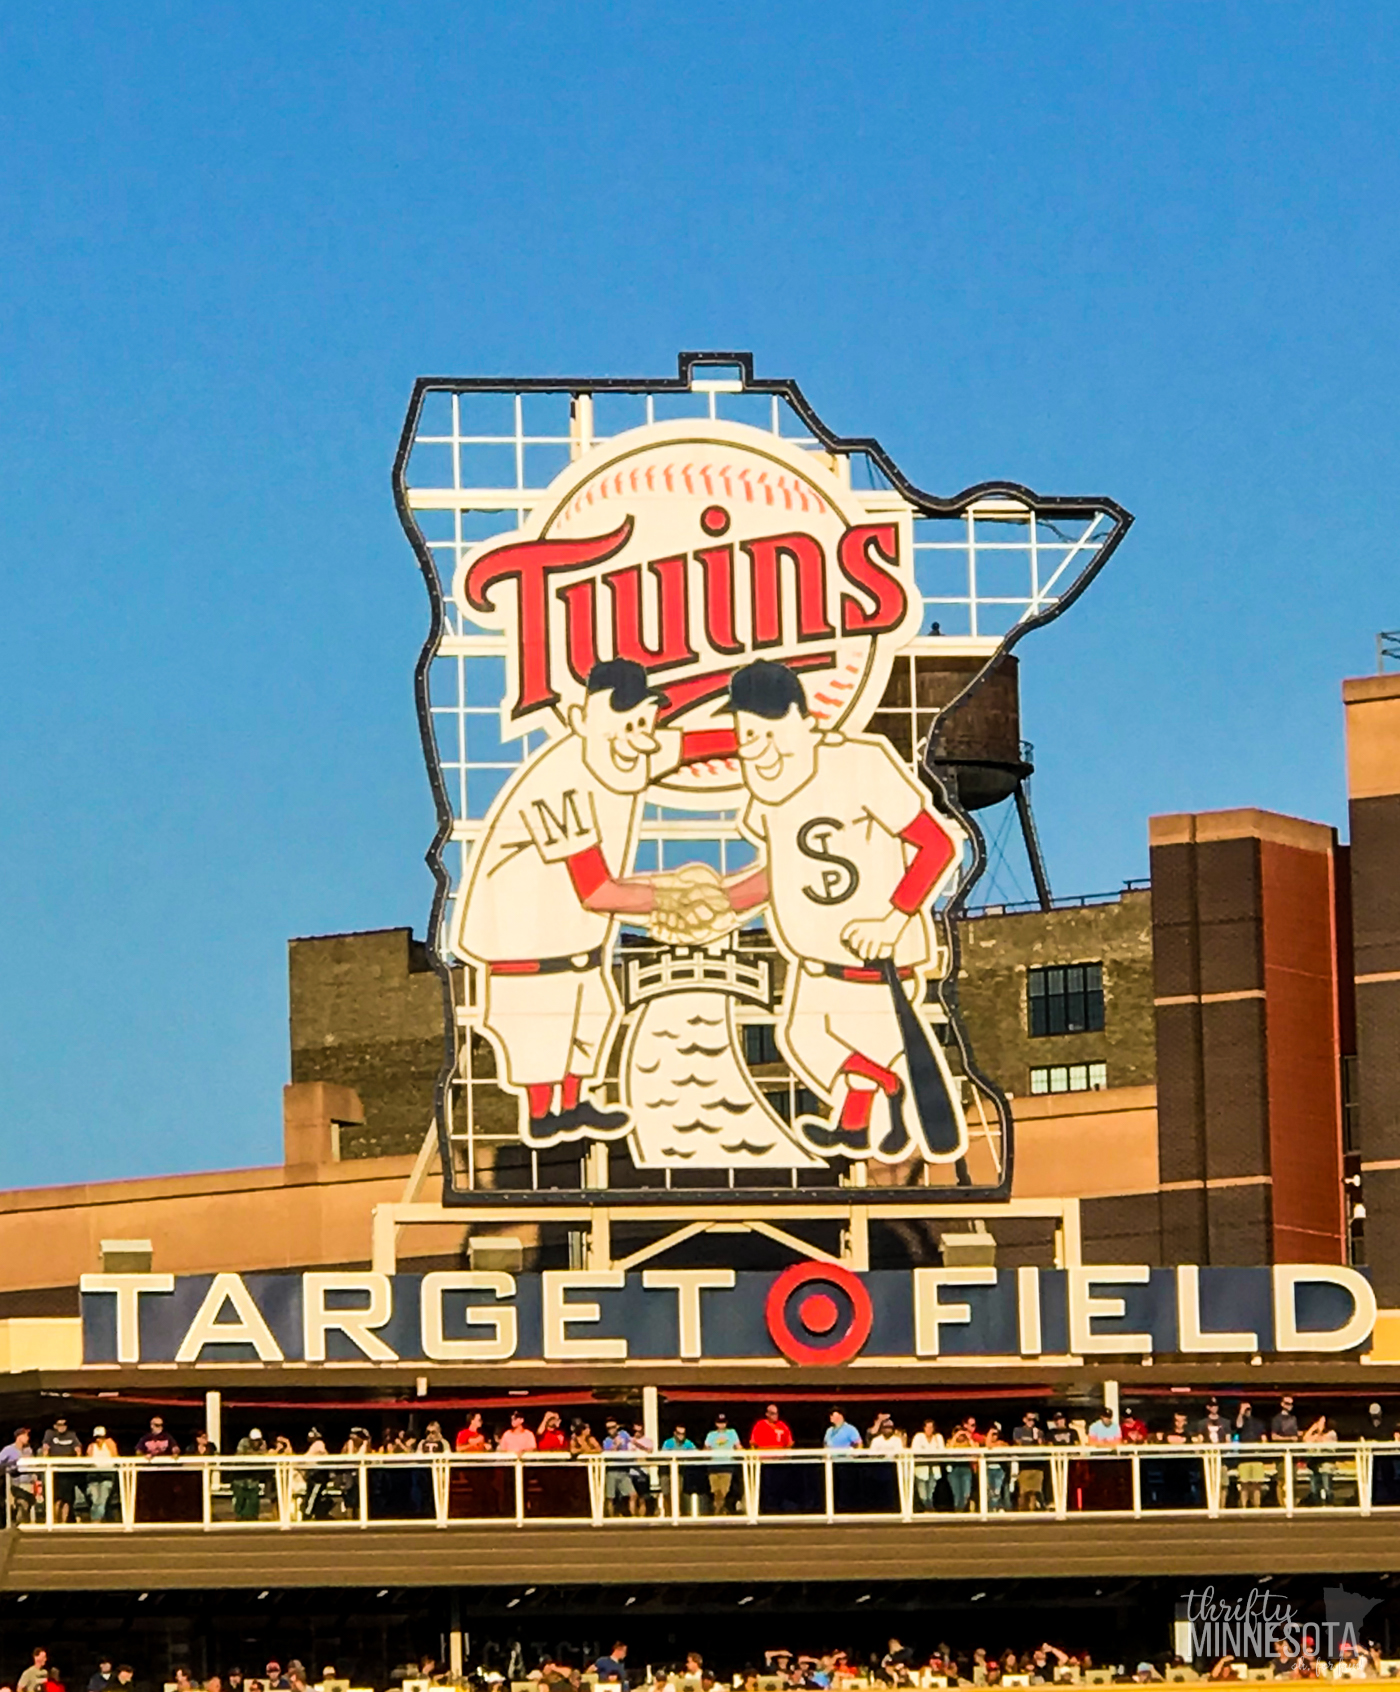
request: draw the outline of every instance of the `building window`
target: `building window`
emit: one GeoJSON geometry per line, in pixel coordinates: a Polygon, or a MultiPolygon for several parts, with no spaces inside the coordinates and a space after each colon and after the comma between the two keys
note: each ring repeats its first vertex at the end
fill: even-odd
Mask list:
{"type": "Polygon", "coordinates": [[[1031,1068],[1030,1074],[1030,1090],[1033,1095],[1100,1090],[1107,1088],[1106,1062],[1031,1068]]]}
{"type": "Polygon", "coordinates": [[[1104,1028],[1104,999],[1101,962],[1027,969],[1027,1000],[1029,1033],[1033,1037],[1100,1031],[1104,1028]]]}
{"type": "Polygon", "coordinates": [[[1360,1126],[1360,1102],[1358,1076],[1358,1058],[1354,1055],[1343,1055],[1341,1060],[1342,1124],[1343,1151],[1347,1154],[1355,1154],[1361,1151],[1360,1126]]]}
{"type": "Polygon", "coordinates": [[[745,1058],[749,1066],[778,1063],[783,1059],[775,1038],[775,1025],[771,1023],[747,1023],[742,1025],[742,1030],[745,1058]]]}

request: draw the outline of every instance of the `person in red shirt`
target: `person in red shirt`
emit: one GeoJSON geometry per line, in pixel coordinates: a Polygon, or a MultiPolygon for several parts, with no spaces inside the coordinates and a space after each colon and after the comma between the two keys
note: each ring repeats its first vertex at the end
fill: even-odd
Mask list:
{"type": "Polygon", "coordinates": [[[480,1412],[472,1412],[465,1426],[458,1431],[455,1440],[455,1449],[460,1452],[484,1451],[488,1449],[488,1442],[482,1426],[482,1417],[480,1412]]]}
{"type": "MultiPolygon", "coordinates": [[[[760,1512],[766,1514],[790,1512],[795,1506],[795,1471],[786,1462],[769,1460],[760,1466],[760,1512]]],[[[791,1449],[795,1442],[790,1426],[781,1419],[777,1405],[770,1403],[752,1428],[749,1444],[752,1449],[774,1451],[791,1449]]]]}
{"type": "Polygon", "coordinates": [[[558,1412],[551,1410],[546,1412],[539,1426],[537,1437],[537,1449],[541,1451],[568,1451],[568,1439],[562,1428],[561,1419],[558,1412]]]}
{"type": "Polygon", "coordinates": [[[1145,1423],[1138,1419],[1131,1408],[1124,1408],[1120,1424],[1123,1442],[1127,1444],[1145,1444],[1148,1440],[1148,1429],[1145,1423]]]}
{"type": "Polygon", "coordinates": [[[751,1432],[749,1444],[752,1449],[791,1449],[794,1445],[794,1437],[788,1424],[780,1418],[778,1406],[770,1403],[766,1407],[763,1417],[756,1421],[751,1432]]]}

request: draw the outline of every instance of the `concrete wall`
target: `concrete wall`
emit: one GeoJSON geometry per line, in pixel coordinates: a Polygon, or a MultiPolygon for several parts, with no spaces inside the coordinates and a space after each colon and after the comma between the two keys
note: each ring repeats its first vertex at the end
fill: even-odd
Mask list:
{"type": "MultiPolygon", "coordinates": [[[[291,1161],[281,1166],[0,1192],[0,1317],[63,1315],[77,1311],[77,1279],[101,1268],[102,1239],[149,1239],[154,1247],[153,1269],[178,1274],[368,1265],[372,1206],[401,1199],[415,1160],[408,1157],[362,1158],[343,1164],[330,1157],[337,1114],[351,1119],[361,1114],[353,1094],[316,1085],[286,1088],[284,1130],[291,1161]]],[[[405,1249],[452,1250],[451,1230],[416,1230],[423,1239],[405,1240],[405,1249]]]]}
{"type": "Polygon", "coordinates": [[[1111,1195],[1156,1193],[1158,1181],[1158,1137],[1155,1087],[1148,1085],[1093,1092],[1015,1099],[1016,1147],[1012,1197],[1019,1199],[1068,1197],[1095,1198],[1111,1195]]]}
{"type": "Polygon", "coordinates": [[[327,1082],[354,1089],[364,1104],[363,1123],[342,1129],[339,1154],[346,1159],[417,1154],[433,1117],[435,1084],[444,1056],[444,1012],[441,980],[428,964],[425,949],[406,927],[381,931],[291,940],[289,944],[291,1079],[296,1083],[327,1082]]]}

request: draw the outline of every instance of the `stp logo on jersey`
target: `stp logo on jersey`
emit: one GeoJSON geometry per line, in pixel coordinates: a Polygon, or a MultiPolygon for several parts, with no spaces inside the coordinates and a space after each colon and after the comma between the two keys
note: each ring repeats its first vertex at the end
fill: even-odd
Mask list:
{"type": "MultiPolygon", "coordinates": [[[[524,734],[581,699],[596,664],[617,658],[638,663],[666,697],[660,720],[693,730],[728,727],[727,688],[733,669],[756,656],[783,662],[801,676],[812,717],[824,728],[859,729],[884,688],[893,654],[919,631],[920,607],[913,579],[910,516],[904,502],[854,493],[831,466],[849,461],[826,458],[751,427],[715,421],[640,427],[582,456],[559,476],[520,535],[466,553],[454,577],[454,597],[470,622],[503,630],[508,638],[509,688],[502,715],[506,734],[524,734]]],[[[673,791],[737,788],[735,761],[718,757],[674,771],[666,785],[673,791]]]]}

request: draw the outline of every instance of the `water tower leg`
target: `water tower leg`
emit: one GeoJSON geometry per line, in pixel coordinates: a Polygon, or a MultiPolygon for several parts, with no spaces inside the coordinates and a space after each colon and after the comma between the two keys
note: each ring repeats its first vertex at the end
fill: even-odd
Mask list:
{"type": "Polygon", "coordinates": [[[1026,783],[1022,781],[1015,786],[1015,802],[1038,899],[1042,910],[1052,909],[1053,900],[1033,815],[1026,783]]]}

